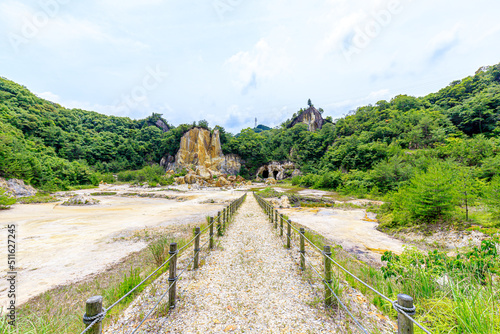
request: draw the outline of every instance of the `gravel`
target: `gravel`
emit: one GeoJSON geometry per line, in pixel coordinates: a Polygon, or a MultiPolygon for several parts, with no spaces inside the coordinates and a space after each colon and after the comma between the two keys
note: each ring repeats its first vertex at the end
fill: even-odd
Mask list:
{"type": "MultiPolygon", "coordinates": [[[[323,293],[307,282],[290,253],[294,250],[286,250],[253,196],[249,195],[238,211],[225,236],[218,239],[216,249],[207,254],[206,259],[198,271],[190,271],[178,281],[178,301],[175,309],[169,312],[155,313],[141,328],[139,333],[338,333],[356,332],[355,327],[340,314],[324,308],[321,297],[323,293]]],[[[115,323],[107,328],[103,333],[129,333],[137,325],[168,285],[164,274],[153,287],[149,287],[122,315],[115,323]]],[[[178,268],[182,269],[189,262],[187,258],[179,262],[178,268]]],[[[377,310],[371,305],[370,312],[377,310]]]]}

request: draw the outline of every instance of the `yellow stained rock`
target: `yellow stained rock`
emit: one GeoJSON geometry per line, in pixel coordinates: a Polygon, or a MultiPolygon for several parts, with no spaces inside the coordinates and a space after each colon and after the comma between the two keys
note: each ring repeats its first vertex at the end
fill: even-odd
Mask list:
{"type": "Polygon", "coordinates": [[[226,332],[232,331],[236,329],[236,326],[232,325],[227,326],[224,330],[226,332]]]}

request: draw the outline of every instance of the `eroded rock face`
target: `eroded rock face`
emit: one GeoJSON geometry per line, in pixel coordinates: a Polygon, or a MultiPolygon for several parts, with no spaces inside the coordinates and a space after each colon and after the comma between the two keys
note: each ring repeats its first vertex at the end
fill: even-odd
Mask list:
{"type": "Polygon", "coordinates": [[[312,106],[295,118],[289,126],[289,129],[298,123],[303,123],[308,125],[308,130],[313,131],[320,130],[326,121],[322,117],[320,112],[313,106],[312,106]]]}
{"type": "Polygon", "coordinates": [[[5,180],[4,178],[0,178],[0,188],[3,188],[6,192],[9,195],[17,197],[27,197],[36,195],[37,191],[36,189],[29,185],[26,185],[23,180],[17,179],[13,179],[5,180]]]}
{"type": "Polygon", "coordinates": [[[258,179],[260,178],[265,179],[272,178],[276,180],[282,180],[296,174],[296,175],[300,173],[295,167],[295,164],[292,162],[271,162],[270,164],[262,166],[257,170],[256,177],[258,179]]]}
{"type": "Polygon", "coordinates": [[[185,133],[181,140],[180,147],[175,157],[169,156],[165,156],[160,163],[168,170],[178,170],[183,168],[187,169],[193,167],[197,169],[197,174],[203,177],[224,174],[236,175],[241,170],[241,160],[239,156],[232,154],[225,156],[222,151],[221,146],[219,133],[217,129],[212,132],[204,128],[196,127],[185,133]],[[203,168],[203,171],[198,172],[198,168],[203,168]]]}

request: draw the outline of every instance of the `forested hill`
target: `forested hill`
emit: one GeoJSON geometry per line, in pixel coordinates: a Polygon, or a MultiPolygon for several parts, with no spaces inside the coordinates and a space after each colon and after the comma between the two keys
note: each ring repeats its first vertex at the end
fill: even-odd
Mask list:
{"type": "MultiPolygon", "coordinates": [[[[238,138],[232,138],[227,145],[226,150],[242,155],[250,170],[257,166],[270,160],[291,160],[297,162],[305,173],[321,173],[340,170],[346,172],[352,170],[367,171],[377,164],[399,154],[400,150],[408,150],[427,149],[440,147],[441,156],[449,155],[468,154],[462,150],[468,145],[463,142],[477,135],[483,135],[477,142],[494,144],[486,139],[500,136],[500,65],[480,69],[475,75],[452,83],[438,92],[418,98],[400,94],[389,101],[380,101],[375,104],[359,108],[332,124],[327,123],[319,132],[308,132],[306,124],[299,124],[288,130],[286,126],[291,120],[285,121],[280,128],[258,134],[248,129],[243,131],[238,138]]],[[[485,153],[470,153],[477,159],[485,153]]]]}
{"type": "MultiPolygon", "coordinates": [[[[329,121],[319,131],[309,132],[305,123],[287,129],[290,119],[274,129],[245,129],[236,137],[219,127],[224,153],[238,153],[246,162],[242,172],[245,177],[252,177],[259,166],[273,160],[290,160],[295,162],[310,179],[305,178],[305,183],[353,192],[385,192],[395,190],[419,171],[424,171],[435,161],[451,160],[482,171],[480,177],[492,178],[500,168],[500,161],[498,157],[500,127],[499,123],[500,105],[500,65],[482,68],[475,75],[455,82],[435,93],[419,98],[399,94],[389,101],[380,101],[373,105],[361,107],[333,123],[329,121]],[[326,178],[332,182],[323,184],[326,178]],[[321,176],[321,181],[313,175],[321,176]]],[[[0,176],[21,178],[36,186],[48,189],[61,189],[68,185],[95,183],[102,177],[101,173],[138,169],[150,163],[158,163],[164,154],[175,154],[179,146],[180,136],[194,125],[171,126],[157,114],[141,120],[102,115],[94,112],[77,109],[69,109],[37,97],[24,87],[0,77],[0,176]],[[160,119],[170,130],[157,125],[160,119]]],[[[205,121],[199,121],[198,126],[209,127],[205,121]]]]}
{"type": "Polygon", "coordinates": [[[134,120],[124,117],[107,116],[95,112],[76,109],[67,109],[57,104],[37,97],[26,88],[4,78],[0,78],[0,177],[21,178],[36,186],[54,190],[63,189],[68,185],[96,183],[101,174],[93,172],[116,172],[121,170],[142,168],[147,163],[159,162],[164,153],[176,151],[186,126],[175,128],[167,132],[168,123],[156,114],[142,120],[134,120]]]}

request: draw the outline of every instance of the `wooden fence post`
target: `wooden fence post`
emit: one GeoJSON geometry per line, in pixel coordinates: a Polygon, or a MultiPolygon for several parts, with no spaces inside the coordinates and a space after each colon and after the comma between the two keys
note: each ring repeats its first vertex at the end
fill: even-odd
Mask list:
{"type": "Polygon", "coordinates": [[[169,286],[172,285],[169,291],[169,307],[171,308],[175,308],[176,298],[176,284],[177,278],[176,274],[177,262],[177,243],[172,243],[170,244],[170,248],[169,255],[170,253],[169,272],[169,279],[168,277],[169,286]]]}
{"type": "Polygon", "coordinates": [[[198,269],[199,265],[199,254],[200,248],[199,250],[200,236],[200,227],[196,227],[195,230],[195,236],[194,251],[194,255],[193,270],[198,269]]]}
{"type": "Polygon", "coordinates": [[[225,231],[225,225],[222,220],[221,216],[221,212],[219,211],[217,214],[218,219],[218,223],[221,227],[223,231],[224,233],[225,231]]]}
{"type": "Polygon", "coordinates": [[[304,241],[305,234],[304,236],[305,231],[304,228],[300,228],[300,247],[301,261],[300,259],[301,270],[305,270],[305,239],[304,241]]]}
{"type": "Polygon", "coordinates": [[[283,216],[280,216],[280,236],[283,236],[283,232],[284,226],[283,228],[284,221],[283,216]]]}
{"type": "Polygon", "coordinates": [[[209,217],[209,227],[210,225],[209,232],[209,247],[211,250],[214,246],[214,239],[213,234],[214,236],[213,229],[213,217],[209,217]]]}
{"type": "MultiPolygon", "coordinates": [[[[414,334],[414,329],[413,322],[408,319],[405,315],[398,311],[398,334],[414,334]]],[[[397,294],[397,302],[400,306],[405,308],[412,309],[414,305],[413,304],[413,299],[411,296],[404,294],[397,294]]],[[[412,313],[408,315],[413,315],[413,311],[412,313]]]]}
{"type": "Polygon", "coordinates": [[[332,254],[330,246],[324,246],[324,259],[325,281],[325,304],[327,307],[332,305],[332,293],[329,287],[331,286],[332,281],[331,262],[330,258],[332,254]]]}
{"type": "Polygon", "coordinates": [[[226,208],[224,208],[222,212],[223,223],[225,227],[227,225],[226,212],[226,208]]]}
{"type": "MultiPolygon", "coordinates": [[[[102,312],[102,308],[103,296],[94,296],[86,300],[86,308],[85,317],[90,318],[97,315],[102,312]]],[[[86,333],[93,334],[102,334],[102,321],[97,321],[86,333]]],[[[92,321],[88,322],[84,320],[85,327],[88,327],[92,321]]]]}
{"type": "Polygon", "coordinates": [[[274,228],[277,229],[278,217],[278,211],[276,208],[274,211],[275,215],[274,224],[274,228]]]}
{"type": "Polygon", "coordinates": [[[291,239],[291,222],[290,218],[287,222],[287,248],[290,249],[291,239]]]}
{"type": "Polygon", "coordinates": [[[223,235],[222,231],[222,227],[219,221],[217,221],[217,234],[219,237],[223,235]]]}

